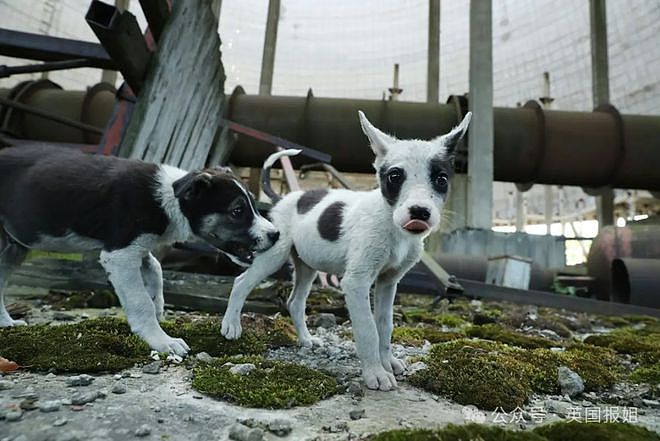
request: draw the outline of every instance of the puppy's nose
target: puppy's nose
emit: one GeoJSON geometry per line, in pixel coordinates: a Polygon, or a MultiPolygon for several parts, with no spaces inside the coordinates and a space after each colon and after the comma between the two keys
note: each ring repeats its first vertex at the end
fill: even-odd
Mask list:
{"type": "Polygon", "coordinates": [[[280,236],[280,232],[278,231],[275,231],[267,233],[267,236],[271,243],[275,243],[278,240],[280,236]]]}
{"type": "Polygon", "coordinates": [[[424,207],[418,206],[413,206],[409,208],[411,220],[416,220],[427,221],[430,217],[430,210],[424,207]]]}

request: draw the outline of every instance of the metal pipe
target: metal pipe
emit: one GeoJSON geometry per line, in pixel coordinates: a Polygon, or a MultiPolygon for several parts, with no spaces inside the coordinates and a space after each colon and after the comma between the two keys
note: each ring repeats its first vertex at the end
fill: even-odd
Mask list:
{"type": "Polygon", "coordinates": [[[649,259],[622,258],[613,260],[611,269],[612,273],[612,301],[660,309],[660,291],[657,290],[660,285],[660,259],[649,259]]]}
{"type": "MultiPolygon", "coordinates": [[[[534,100],[520,108],[494,108],[494,178],[499,181],[596,187],[609,186],[620,188],[660,190],[660,174],[656,171],[660,160],[660,116],[620,115],[613,106],[600,107],[593,113],[544,110],[534,100]],[[598,167],[594,167],[594,158],[598,158],[598,167]]],[[[357,111],[362,109],[376,126],[401,138],[429,139],[447,132],[459,122],[455,104],[418,103],[353,99],[318,98],[310,94],[306,97],[259,96],[236,93],[230,102],[228,119],[333,154],[333,166],[344,172],[372,173],[373,154],[359,126],[357,111]]],[[[240,135],[230,160],[236,165],[258,167],[272,150],[268,145],[240,135]]]]}
{"type": "Polygon", "coordinates": [[[120,11],[117,7],[109,5],[97,0],[93,0],[85,17],[87,22],[103,46],[115,62],[120,71],[131,88],[137,95],[142,87],[151,55],[136,19],[134,15],[127,11],[120,11]]]}
{"type": "Polygon", "coordinates": [[[0,130],[7,133],[12,137],[50,142],[64,143],[95,144],[99,142],[103,130],[111,116],[115,100],[116,88],[106,83],[100,83],[84,91],[64,91],[56,84],[48,80],[25,81],[10,89],[0,89],[0,97],[13,102],[11,106],[0,106],[0,130]],[[57,121],[52,118],[47,119],[32,112],[26,112],[19,109],[20,105],[26,106],[42,114],[55,115],[59,120],[74,121],[73,125],[57,121]],[[94,130],[86,130],[93,126],[94,130]]]}

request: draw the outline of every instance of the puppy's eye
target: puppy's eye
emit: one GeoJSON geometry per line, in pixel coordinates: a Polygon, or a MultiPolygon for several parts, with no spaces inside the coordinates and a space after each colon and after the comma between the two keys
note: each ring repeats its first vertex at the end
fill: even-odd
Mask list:
{"type": "Polygon", "coordinates": [[[397,184],[401,182],[403,178],[403,172],[401,169],[395,168],[391,170],[390,170],[387,175],[387,179],[390,184],[397,184]]]}
{"type": "Polygon", "coordinates": [[[231,216],[235,218],[239,218],[243,213],[244,212],[244,208],[242,207],[237,207],[231,210],[231,216]]]}
{"type": "Polygon", "coordinates": [[[448,179],[448,175],[443,173],[438,175],[434,178],[434,184],[439,187],[443,188],[447,186],[449,181],[448,179]]]}

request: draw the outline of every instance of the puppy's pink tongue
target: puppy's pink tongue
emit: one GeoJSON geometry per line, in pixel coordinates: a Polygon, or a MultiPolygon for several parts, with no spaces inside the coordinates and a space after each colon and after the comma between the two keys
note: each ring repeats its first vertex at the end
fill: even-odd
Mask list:
{"type": "Polygon", "coordinates": [[[415,234],[418,234],[423,232],[429,229],[429,225],[425,222],[420,220],[415,219],[409,221],[405,224],[403,226],[404,229],[415,234]]]}

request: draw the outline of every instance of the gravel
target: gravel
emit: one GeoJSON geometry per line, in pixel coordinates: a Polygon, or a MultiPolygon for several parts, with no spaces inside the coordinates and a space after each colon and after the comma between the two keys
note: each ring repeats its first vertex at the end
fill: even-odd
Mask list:
{"type": "Polygon", "coordinates": [[[82,375],[70,376],[65,379],[67,386],[71,387],[84,386],[88,386],[93,382],[95,377],[85,374],[80,374],[82,375]]]}
{"type": "Polygon", "coordinates": [[[47,400],[49,401],[44,401],[39,403],[39,410],[42,412],[52,412],[59,411],[61,407],[61,401],[59,400],[47,400]]]}
{"type": "Polygon", "coordinates": [[[163,361],[160,360],[149,363],[142,368],[142,372],[148,374],[159,374],[163,365],[163,361]]]}

